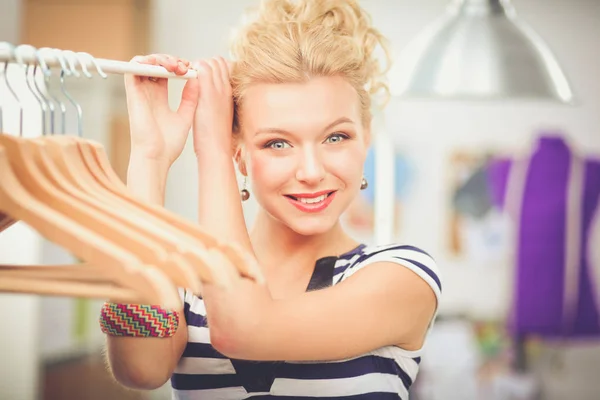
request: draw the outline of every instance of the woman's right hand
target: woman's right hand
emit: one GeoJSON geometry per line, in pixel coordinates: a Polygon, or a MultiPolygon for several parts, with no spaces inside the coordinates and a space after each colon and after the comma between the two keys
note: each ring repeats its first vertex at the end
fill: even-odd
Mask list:
{"type": "MultiPolygon", "coordinates": [[[[176,112],[170,108],[168,100],[168,78],[150,78],[141,76],[125,75],[125,85],[130,126],[131,144],[131,154],[157,162],[168,169],[179,156],[183,150],[191,127],[198,100],[199,86],[197,79],[188,79],[183,90],[180,104],[176,112]]],[[[189,61],[162,54],[154,54],[145,56],[136,56],[130,61],[138,63],[161,66],[170,72],[180,75],[185,75],[190,67],[189,61]]]]}

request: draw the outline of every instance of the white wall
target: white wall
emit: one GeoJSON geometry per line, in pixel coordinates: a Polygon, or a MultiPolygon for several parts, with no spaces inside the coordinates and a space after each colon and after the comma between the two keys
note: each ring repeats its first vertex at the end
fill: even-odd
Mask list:
{"type": "MultiPolygon", "coordinates": [[[[400,239],[423,247],[435,255],[443,269],[446,281],[444,311],[449,313],[464,312],[486,316],[502,314],[509,294],[508,269],[504,262],[494,265],[472,265],[450,257],[446,248],[448,221],[445,204],[448,198],[445,177],[448,156],[454,149],[514,149],[527,145],[539,127],[563,128],[579,148],[600,154],[600,81],[597,77],[600,70],[600,48],[596,40],[600,35],[600,1],[584,0],[514,0],[519,16],[531,25],[550,45],[571,81],[578,100],[577,106],[568,107],[546,104],[512,103],[479,104],[394,101],[387,110],[388,129],[396,135],[398,148],[417,156],[417,180],[406,203],[400,239]]],[[[187,0],[178,3],[178,8],[171,7],[167,2],[155,1],[153,51],[166,52],[190,58],[227,55],[226,35],[239,19],[243,9],[257,2],[249,0],[218,2],[187,0]]],[[[390,40],[397,54],[424,25],[444,12],[447,0],[363,0],[362,4],[371,12],[374,22],[390,40]]],[[[193,152],[188,149],[175,166],[168,185],[167,206],[191,219],[196,218],[196,197],[184,195],[196,177],[193,152]]],[[[251,200],[246,206],[249,222],[256,207],[251,200]]]]}

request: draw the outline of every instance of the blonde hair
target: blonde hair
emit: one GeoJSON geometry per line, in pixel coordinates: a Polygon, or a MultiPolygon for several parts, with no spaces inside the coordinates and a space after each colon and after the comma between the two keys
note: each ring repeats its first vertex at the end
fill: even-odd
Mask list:
{"type": "Polygon", "coordinates": [[[253,20],[240,28],[232,43],[231,50],[234,63],[231,73],[231,77],[236,110],[234,121],[234,133],[239,130],[239,110],[247,88],[254,83],[279,83],[302,82],[318,76],[342,76],[352,85],[358,94],[362,109],[363,125],[368,126],[371,121],[371,97],[379,92],[390,95],[385,80],[385,74],[389,68],[389,55],[387,41],[372,25],[370,15],[354,0],[262,0],[253,20]],[[386,59],[386,67],[382,68],[375,52],[379,44],[386,59]]]}

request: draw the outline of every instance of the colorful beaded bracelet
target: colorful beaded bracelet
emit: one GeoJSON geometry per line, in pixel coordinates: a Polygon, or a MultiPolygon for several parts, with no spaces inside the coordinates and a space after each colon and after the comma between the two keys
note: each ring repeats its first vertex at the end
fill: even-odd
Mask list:
{"type": "Polygon", "coordinates": [[[102,307],[100,317],[100,325],[103,333],[113,336],[144,337],[154,337],[163,338],[173,336],[177,330],[179,323],[179,317],[177,312],[166,310],[158,306],[148,305],[128,304],[112,303],[106,302],[102,307]]]}

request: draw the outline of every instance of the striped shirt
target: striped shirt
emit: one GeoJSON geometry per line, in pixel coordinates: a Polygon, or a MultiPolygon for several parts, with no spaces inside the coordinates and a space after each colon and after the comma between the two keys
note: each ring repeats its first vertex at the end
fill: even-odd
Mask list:
{"type": "MultiPolygon", "coordinates": [[[[409,389],[416,378],[422,350],[408,351],[395,346],[386,346],[350,359],[322,362],[261,362],[229,359],[211,346],[205,306],[202,299],[190,293],[183,293],[185,317],[188,325],[188,342],[182,357],[171,379],[173,398],[182,400],[211,399],[226,400],[272,398],[321,398],[378,400],[395,399],[407,400],[409,389]]],[[[437,267],[433,259],[425,252],[415,247],[402,245],[374,246],[361,245],[355,249],[338,257],[325,257],[317,261],[307,291],[321,289],[341,282],[369,264],[377,262],[393,262],[410,269],[431,286],[439,302],[442,287],[437,267]]]]}

